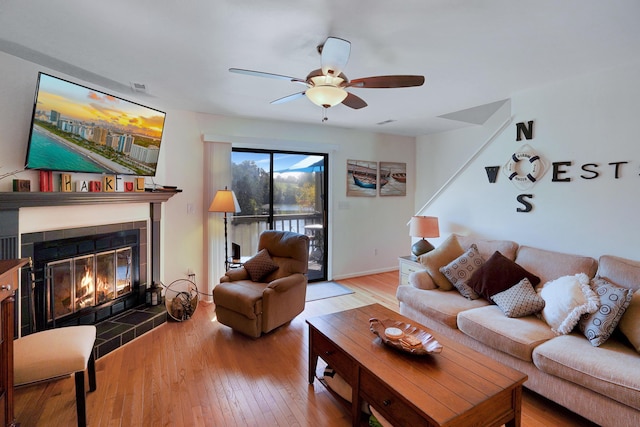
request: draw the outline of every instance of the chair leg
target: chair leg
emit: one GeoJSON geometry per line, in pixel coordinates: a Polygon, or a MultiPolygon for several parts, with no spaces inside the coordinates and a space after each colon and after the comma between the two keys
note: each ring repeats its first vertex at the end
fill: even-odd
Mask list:
{"type": "Polygon", "coordinates": [[[92,352],[89,359],[88,364],[89,386],[89,392],[92,392],[96,390],[96,377],[95,364],[95,360],[93,352],[92,352]]]}
{"type": "Polygon", "coordinates": [[[86,409],[85,382],[84,371],[79,371],[75,373],[76,404],[77,414],[77,423],[78,427],[86,427],[87,423],[86,414],[86,409]]]}

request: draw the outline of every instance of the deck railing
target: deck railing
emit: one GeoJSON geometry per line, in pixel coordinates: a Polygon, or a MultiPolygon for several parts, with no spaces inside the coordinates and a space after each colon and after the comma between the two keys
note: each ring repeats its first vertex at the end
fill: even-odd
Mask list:
{"type": "MultiPolygon", "coordinates": [[[[230,222],[230,240],[241,246],[241,256],[250,256],[255,254],[260,233],[268,229],[268,215],[248,215],[246,216],[234,216],[230,222]]],[[[274,229],[281,231],[290,231],[302,234],[306,234],[313,238],[313,231],[304,228],[312,224],[322,224],[322,214],[318,213],[297,213],[295,214],[280,214],[274,215],[274,229]]]]}

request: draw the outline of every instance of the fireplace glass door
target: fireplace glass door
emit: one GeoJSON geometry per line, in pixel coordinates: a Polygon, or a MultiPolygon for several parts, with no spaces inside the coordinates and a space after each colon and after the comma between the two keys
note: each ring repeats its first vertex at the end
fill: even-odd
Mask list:
{"type": "Polygon", "coordinates": [[[69,314],[73,313],[73,307],[72,303],[74,294],[72,285],[73,279],[72,269],[73,263],[72,258],[67,260],[52,262],[47,265],[48,277],[48,288],[53,291],[48,291],[47,308],[49,321],[62,317],[69,314]],[[52,317],[52,311],[54,314],[52,317]]]}
{"type": "Polygon", "coordinates": [[[95,256],[93,255],[74,258],[74,269],[75,275],[74,282],[75,286],[74,305],[74,310],[78,311],[86,307],[90,307],[94,305],[95,297],[95,285],[94,272],[95,256]]]}
{"type": "Polygon", "coordinates": [[[48,321],[55,320],[76,312],[105,303],[132,292],[132,247],[127,247],[119,249],[70,258],[65,260],[49,262],[46,266],[48,295],[47,300],[48,321]]]}
{"type": "Polygon", "coordinates": [[[102,253],[96,255],[96,303],[99,304],[112,300],[114,298],[115,290],[115,279],[114,254],[113,250],[108,252],[102,253]]]}
{"type": "Polygon", "coordinates": [[[117,265],[116,270],[116,296],[119,297],[132,291],[132,248],[124,248],[116,251],[116,261],[117,265]]]}

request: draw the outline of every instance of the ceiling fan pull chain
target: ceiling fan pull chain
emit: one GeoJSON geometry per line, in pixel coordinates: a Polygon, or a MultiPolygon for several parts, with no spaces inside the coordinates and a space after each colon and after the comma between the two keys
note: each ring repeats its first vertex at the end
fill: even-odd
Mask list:
{"type": "Polygon", "coordinates": [[[326,112],[327,112],[327,108],[326,107],[322,107],[322,111],[323,115],[322,120],[323,123],[329,120],[328,119],[326,112]]]}

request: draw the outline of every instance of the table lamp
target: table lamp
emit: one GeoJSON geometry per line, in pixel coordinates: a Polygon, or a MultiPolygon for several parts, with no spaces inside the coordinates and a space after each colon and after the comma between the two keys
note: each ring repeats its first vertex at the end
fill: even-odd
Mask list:
{"type": "Polygon", "coordinates": [[[411,237],[418,237],[422,238],[412,245],[412,254],[417,257],[434,249],[434,246],[425,239],[427,237],[439,237],[439,233],[438,218],[430,216],[412,216],[410,223],[410,228],[409,232],[411,237]]]}
{"type": "Polygon", "coordinates": [[[240,212],[240,207],[234,192],[225,186],[225,190],[218,190],[209,208],[209,212],[224,212],[224,224],[225,246],[225,269],[229,270],[228,247],[227,218],[227,213],[233,213],[240,212]]]}

